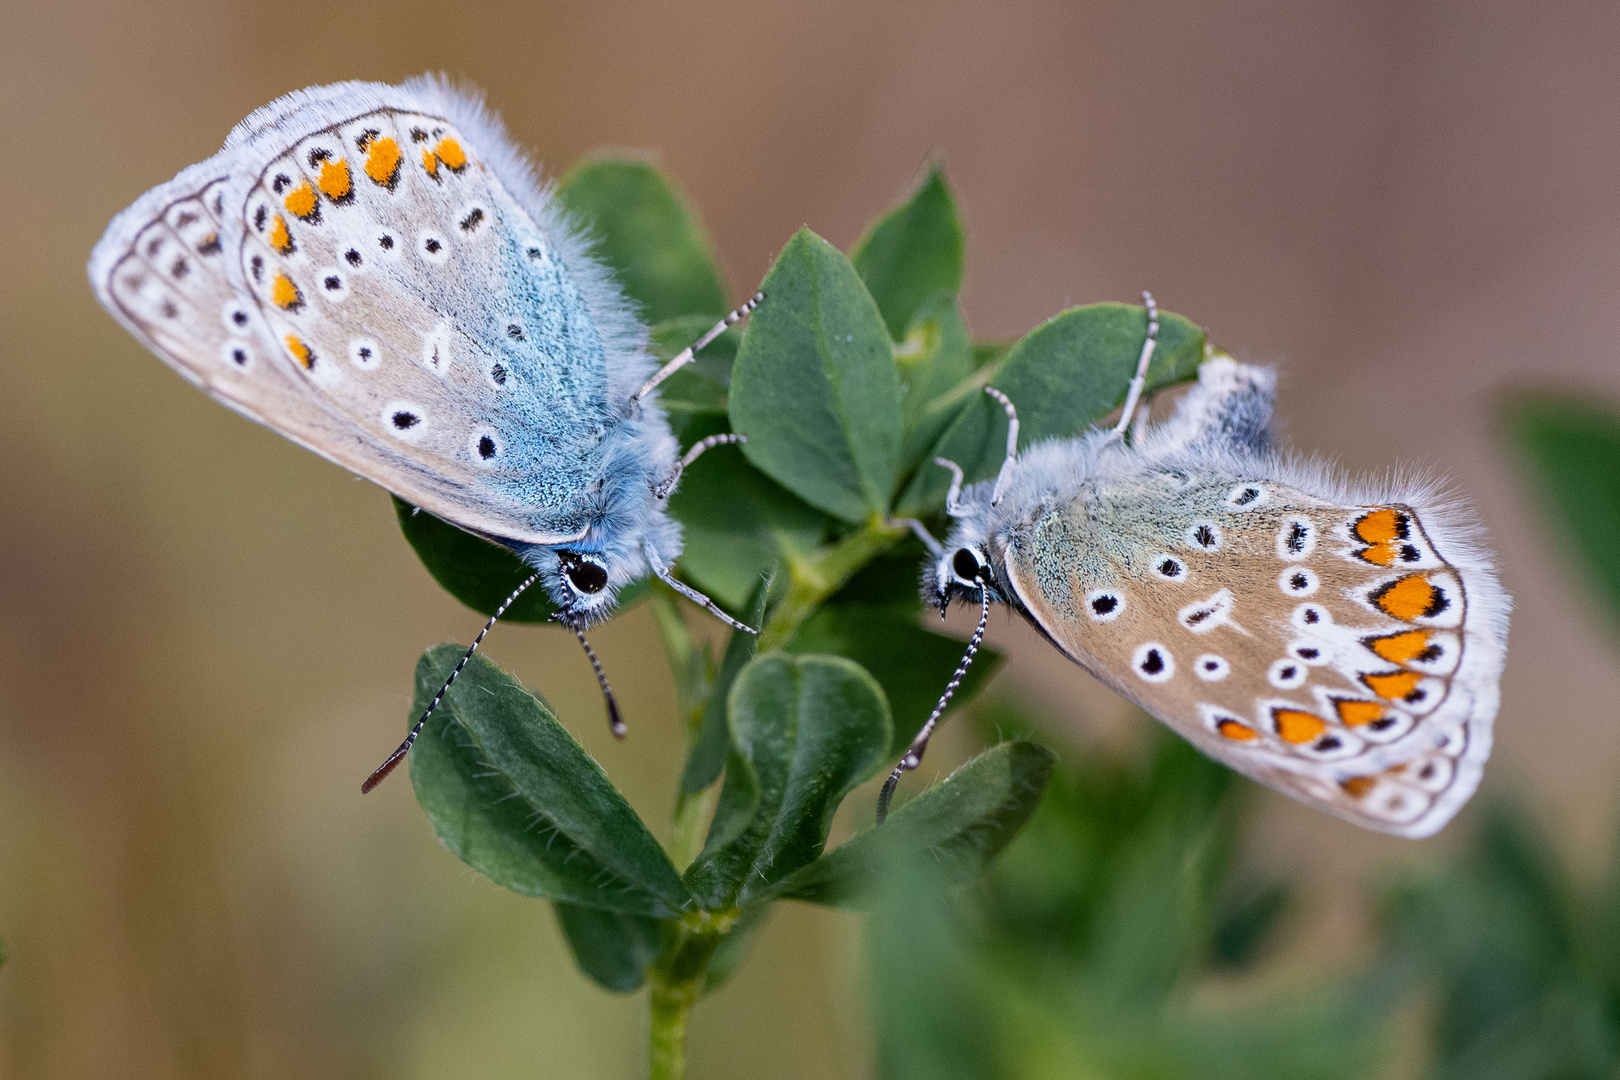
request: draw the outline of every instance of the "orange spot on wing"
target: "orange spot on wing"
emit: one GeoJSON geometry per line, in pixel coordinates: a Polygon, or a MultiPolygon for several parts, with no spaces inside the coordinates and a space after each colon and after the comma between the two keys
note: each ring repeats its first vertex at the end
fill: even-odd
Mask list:
{"type": "Polygon", "coordinates": [[[1258,738],[1258,733],[1251,728],[1235,720],[1229,719],[1223,719],[1217,725],[1219,733],[1229,739],[1240,741],[1250,741],[1258,738]]]}
{"type": "Polygon", "coordinates": [[[318,201],[315,191],[306,179],[304,182],[287,194],[284,200],[284,204],[288,210],[300,218],[307,219],[313,216],[318,208],[318,201]]]}
{"type": "Polygon", "coordinates": [[[290,254],[295,248],[285,221],[281,216],[277,215],[272,222],[268,236],[268,242],[277,252],[283,255],[290,254]]]}
{"type": "Polygon", "coordinates": [[[1373,595],[1372,600],[1379,609],[1396,618],[1405,621],[1411,621],[1419,617],[1436,615],[1441,607],[1442,593],[1422,575],[1414,574],[1400,579],[1386,586],[1373,595]]]}
{"type": "Polygon", "coordinates": [[[438,168],[439,160],[432,150],[423,148],[423,166],[426,172],[431,176],[436,176],[438,168]]]}
{"type": "Polygon", "coordinates": [[[271,300],[277,306],[285,310],[290,310],[294,309],[302,304],[301,292],[293,281],[285,273],[278,273],[273,281],[271,291],[271,300]]]}
{"type": "Polygon", "coordinates": [[[1370,639],[1365,642],[1375,654],[1392,663],[1403,664],[1420,657],[1427,651],[1430,632],[1426,630],[1416,630],[1370,639]]]}
{"type": "Polygon", "coordinates": [[[1348,726],[1358,726],[1371,723],[1385,716],[1385,707],[1377,702],[1361,700],[1339,699],[1334,701],[1335,708],[1341,721],[1348,726]]]}
{"type": "Polygon", "coordinates": [[[1356,776],[1344,779],[1340,783],[1341,788],[1352,798],[1360,799],[1373,789],[1377,784],[1377,778],[1370,776],[1356,776]]]}
{"type": "Polygon", "coordinates": [[[436,157],[452,170],[459,172],[468,163],[465,153],[457,140],[447,137],[440,140],[435,150],[436,157]]]}
{"type": "Polygon", "coordinates": [[[342,159],[328,160],[322,162],[318,185],[322,193],[334,200],[346,199],[352,191],[352,183],[350,171],[346,161],[342,159]]]}
{"type": "Polygon", "coordinates": [[[285,342],[289,350],[300,363],[307,369],[312,369],[315,361],[315,355],[308,345],[295,335],[286,335],[285,342]]]}
{"type": "Polygon", "coordinates": [[[1379,675],[1365,674],[1361,676],[1363,682],[1379,696],[1391,700],[1402,699],[1413,692],[1422,677],[1419,673],[1407,671],[1379,675]]]}
{"type": "Polygon", "coordinates": [[[1409,515],[1390,508],[1380,508],[1364,516],[1356,522],[1353,530],[1358,539],[1368,544],[1386,543],[1398,539],[1406,539],[1409,534],[1409,515]]]}
{"type": "Polygon", "coordinates": [[[1289,743],[1300,744],[1312,741],[1322,734],[1327,724],[1320,718],[1310,713],[1299,710],[1278,708],[1273,710],[1273,719],[1279,736],[1289,743]]]}
{"type": "Polygon", "coordinates": [[[391,138],[379,138],[369,143],[364,169],[367,175],[373,182],[385,186],[392,186],[397,177],[399,165],[402,155],[395,140],[391,138]]]}

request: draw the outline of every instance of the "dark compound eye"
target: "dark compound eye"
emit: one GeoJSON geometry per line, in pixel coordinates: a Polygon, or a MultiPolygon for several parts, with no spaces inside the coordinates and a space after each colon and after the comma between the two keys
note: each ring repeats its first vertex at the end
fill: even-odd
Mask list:
{"type": "Polygon", "coordinates": [[[606,586],[608,579],[607,570],[596,563],[582,559],[565,566],[565,571],[572,586],[581,593],[590,594],[598,593],[606,586]]]}
{"type": "Polygon", "coordinates": [[[953,556],[952,567],[954,574],[959,578],[965,581],[976,581],[982,565],[976,553],[969,548],[959,548],[953,556]]]}

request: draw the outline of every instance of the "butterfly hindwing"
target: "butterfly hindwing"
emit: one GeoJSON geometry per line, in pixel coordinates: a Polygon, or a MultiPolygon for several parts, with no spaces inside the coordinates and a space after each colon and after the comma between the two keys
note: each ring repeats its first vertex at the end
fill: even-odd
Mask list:
{"type": "Polygon", "coordinates": [[[1253,778],[1367,826],[1404,835],[1426,835],[1445,822],[1476,787],[1489,748],[1502,650],[1494,621],[1503,603],[1488,568],[1476,567],[1465,539],[1448,551],[1446,514],[1401,502],[1345,506],[1331,489],[1312,494],[1310,469],[1289,479],[1175,467],[1153,468],[1093,482],[1079,498],[1046,507],[1009,535],[1003,565],[1023,608],[1067,654],[1213,756],[1253,778]]]}

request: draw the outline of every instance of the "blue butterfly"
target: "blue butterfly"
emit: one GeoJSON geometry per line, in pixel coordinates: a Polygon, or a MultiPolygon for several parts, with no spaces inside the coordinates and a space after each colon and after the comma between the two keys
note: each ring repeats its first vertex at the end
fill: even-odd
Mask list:
{"type": "MultiPolygon", "coordinates": [[[[646,332],[635,311],[496,118],[476,99],[431,76],[397,85],[348,82],[294,92],[254,112],[233,130],[219,153],[149,192],[115,218],[91,255],[88,274],[100,303],[158,356],[217,400],[437,516],[515,551],[535,572],[495,613],[466,655],[524,589],[540,581],[585,646],[584,628],[612,611],[618,591],[651,573],[736,626],[715,604],[671,576],[682,538],[664,503],[684,467],[706,448],[738,436],[707,439],[682,458],[654,392],[659,383],[763,298],[758,295],[657,372],[646,352],[646,332]]],[[[405,757],[427,714],[363,789],[369,790],[405,757]]],[[[605,676],[591,653],[617,735],[624,733],[605,676]]]]}

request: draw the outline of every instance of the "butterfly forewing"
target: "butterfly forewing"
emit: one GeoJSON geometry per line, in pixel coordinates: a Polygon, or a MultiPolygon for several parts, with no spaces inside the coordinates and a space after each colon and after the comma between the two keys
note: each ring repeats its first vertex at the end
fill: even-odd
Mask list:
{"type": "Polygon", "coordinates": [[[274,114],[254,114],[217,157],[143,198],[112,225],[92,261],[92,277],[102,299],[166,360],[221,401],[450,521],[505,540],[552,544],[581,534],[609,411],[602,336],[555,240],[507,189],[462,127],[428,113],[367,103],[341,88],[290,100],[274,114]]]}
{"type": "Polygon", "coordinates": [[[1409,505],[1344,506],[1278,481],[1168,469],[1091,484],[1072,500],[1044,507],[1008,536],[1004,562],[1009,583],[1030,615],[1067,654],[1213,756],[1254,778],[1361,824],[1407,835],[1423,835],[1445,821],[1472,792],[1489,749],[1489,722],[1495,713],[1494,681],[1469,678],[1470,664],[1500,665],[1490,639],[1475,635],[1464,574],[1437,547],[1420,511],[1409,505]]]}

